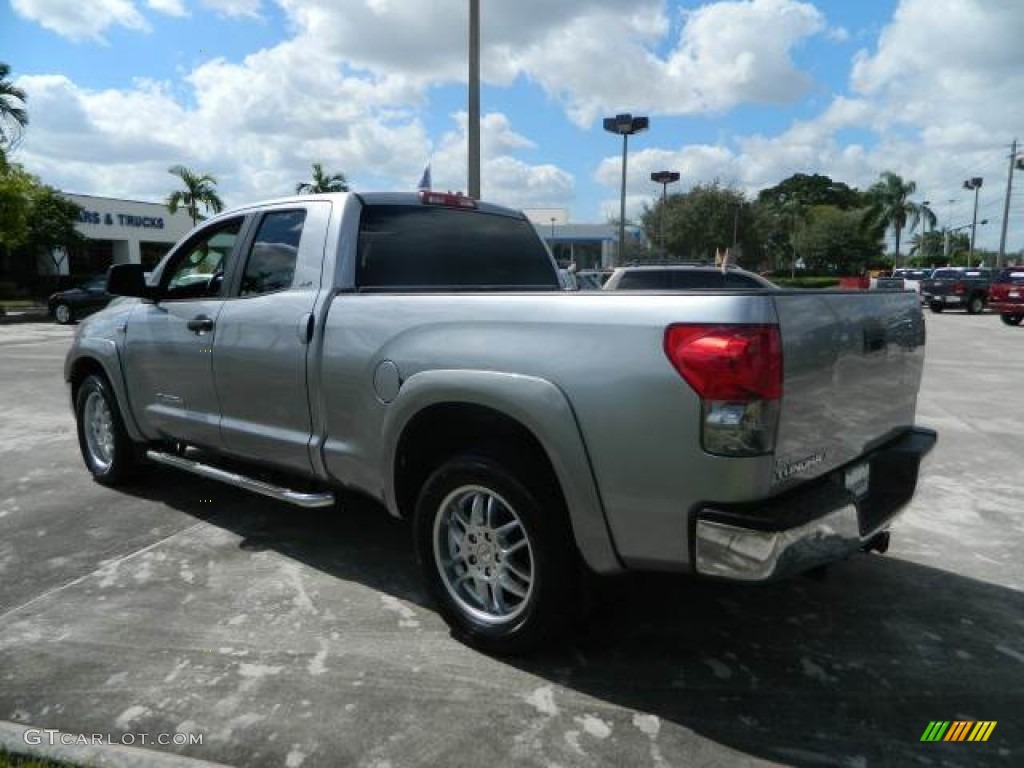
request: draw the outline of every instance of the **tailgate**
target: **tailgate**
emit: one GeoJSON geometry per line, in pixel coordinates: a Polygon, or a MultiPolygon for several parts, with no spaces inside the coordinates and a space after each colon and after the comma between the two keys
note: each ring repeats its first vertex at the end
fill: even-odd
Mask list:
{"type": "Polygon", "coordinates": [[[774,465],[774,490],[779,491],[805,478],[816,477],[845,464],[914,424],[916,401],[922,373],[925,335],[923,318],[914,293],[856,292],[793,293],[776,296],[775,301],[783,347],[784,374],[783,394],[774,465]]]}

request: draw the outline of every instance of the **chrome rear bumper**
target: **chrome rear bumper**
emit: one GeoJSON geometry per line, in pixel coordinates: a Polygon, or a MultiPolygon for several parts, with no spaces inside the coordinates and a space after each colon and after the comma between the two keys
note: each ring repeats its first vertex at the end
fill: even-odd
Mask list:
{"type": "Polygon", "coordinates": [[[916,428],[859,460],[870,462],[870,491],[859,499],[842,485],[840,472],[763,503],[718,507],[706,504],[697,512],[694,524],[694,567],[699,574],[739,581],[766,581],[805,571],[817,566],[841,560],[866,546],[891,525],[892,521],[913,496],[920,461],[933,447],[937,439],[934,431],[916,428]]]}

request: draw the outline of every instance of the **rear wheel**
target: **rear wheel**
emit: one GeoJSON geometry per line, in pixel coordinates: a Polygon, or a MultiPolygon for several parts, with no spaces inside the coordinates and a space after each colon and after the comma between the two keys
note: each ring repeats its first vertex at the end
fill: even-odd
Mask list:
{"type": "Polygon", "coordinates": [[[578,562],[561,496],[544,481],[540,472],[526,471],[515,462],[494,456],[463,454],[446,461],[427,480],[417,500],[414,527],[417,556],[427,584],[441,614],[459,639],[482,650],[500,653],[524,653],[565,630],[573,614],[571,601],[577,593],[578,562]]]}
{"type": "Polygon", "coordinates": [[[929,307],[933,313],[941,313],[944,308],[942,304],[938,302],[930,302],[929,307]]]}
{"type": "Polygon", "coordinates": [[[1002,314],[1000,316],[1003,323],[1009,326],[1017,326],[1021,324],[1022,320],[1024,320],[1024,314],[1002,314]]]}
{"type": "Polygon", "coordinates": [[[125,482],[134,474],[138,467],[136,447],[126,432],[116,399],[107,381],[102,376],[90,375],[81,384],[75,402],[77,429],[80,449],[87,468],[95,480],[105,485],[113,486],[125,482]]]}
{"type": "Polygon", "coordinates": [[[984,299],[980,296],[974,295],[968,301],[966,309],[968,314],[975,315],[981,313],[984,308],[984,299]]]}

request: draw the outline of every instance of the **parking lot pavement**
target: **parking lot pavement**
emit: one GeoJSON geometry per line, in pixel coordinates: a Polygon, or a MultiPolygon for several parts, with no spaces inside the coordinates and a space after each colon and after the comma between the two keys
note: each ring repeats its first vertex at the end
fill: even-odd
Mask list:
{"type": "Polygon", "coordinates": [[[203,743],[155,746],[160,751],[238,766],[571,765],[1019,765],[1024,744],[1024,561],[1024,490],[1023,433],[1024,329],[1007,328],[995,316],[928,315],[929,350],[918,421],[941,432],[913,505],[898,524],[888,556],[862,556],[830,569],[825,580],[803,578],[771,586],[739,587],[660,576],[625,577],[605,586],[601,607],[572,646],[525,659],[494,659],[454,642],[425,598],[412,560],[409,529],[365,501],[345,500],[340,511],[302,511],[170,470],[153,469],[144,482],[118,492],[93,484],[81,466],[60,370],[71,331],[53,326],[0,326],[0,719],[1,735],[29,726],[140,744],[141,734],[187,734],[203,743]],[[924,728],[933,720],[998,721],[986,743],[921,743],[924,728]]]}

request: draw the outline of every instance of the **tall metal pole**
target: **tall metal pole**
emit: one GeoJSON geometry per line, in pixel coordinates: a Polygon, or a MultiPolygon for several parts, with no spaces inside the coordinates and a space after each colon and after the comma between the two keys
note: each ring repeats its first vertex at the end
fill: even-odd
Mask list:
{"type": "Polygon", "coordinates": [[[974,186],[975,197],[971,231],[971,237],[968,261],[967,267],[969,267],[973,261],[973,255],[974,251],[977,220],[978,196],[981,185],[978,184],[974,186]]]}
{"type": "Polygon", "coordinates": [[[1001,232],[999,250],[997,256],[996,267],[1002,267],[1005,255],[1005,250],[1012,189],[1012,182],[1017,154],[1017,141],[1015,138],[1011,145],[1011,150],[1009,158],[1009,162],[1001,232]]]}
{"type": "Polygon", "coordinates": [[[468,124],[468,196],[474,199],[481,199],[480,163],[480,58],[479,41],[480,13],[479,0],[470,0],[469,27],[468,124]]]}
{"type": "Polygon", "coordinates": [[[620,266],[623,262],[625,251],[625,211],[626,189],[627,167],[627,155],[628,133],[623,133],[622,171],[620,199],[618,261],[620,266]]]}
{"type": "Polygon", "coordinates": [[[665,218],[667,202],[667,187],[668,181],[662,182],[663,190],[662,205],[659,218],[659,223],[661,247],[662,254],[661,255],[663,260],[667,259],[667,254],[665,236],[665,218]]]}

